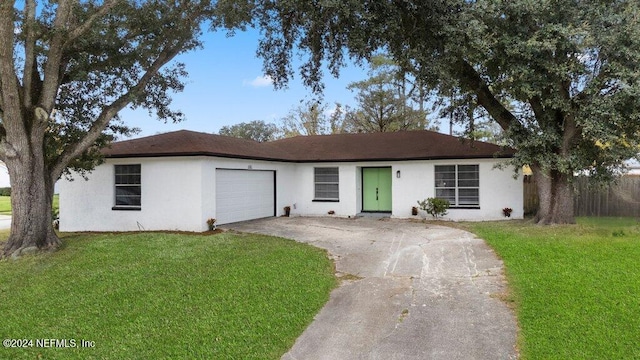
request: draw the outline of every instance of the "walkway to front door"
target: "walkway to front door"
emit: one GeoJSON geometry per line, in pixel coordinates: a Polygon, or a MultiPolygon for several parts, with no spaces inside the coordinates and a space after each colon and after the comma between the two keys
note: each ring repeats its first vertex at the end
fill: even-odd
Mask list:
{"type": "Polygon", "coordinates": [[[392,171],[391,167],[374,167],[370,168],[362,168],[362,178],[363,200],[362,211],[383,212],[391,212],[392,208],[392,171]]]}

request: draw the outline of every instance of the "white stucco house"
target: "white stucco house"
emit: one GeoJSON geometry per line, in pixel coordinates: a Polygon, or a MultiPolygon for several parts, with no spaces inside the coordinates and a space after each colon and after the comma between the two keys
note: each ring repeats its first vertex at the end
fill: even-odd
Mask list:
{"type": "Polygon", "coordinates": [[[6,166],[4,162],[0,161],[0,187],[10,187],[10,180],[8,171],[6,166]]]}
{"type": "Polygon", "coordinates": [[[183,130],[115,143],[104,151],[107,160],[91,173],[87,181],[77,176],[74,181],[60,180],[60,230],[65,231],[108,231],[165,230],[203,231],[207,229],[206,220],[214,217],[219,225],[251,219],[283,215],[285,206],[291,207],[291,216],[321,216],[354,217],[367,212],[381,212],[395,218],[410,218],[412,208],[418,201],[431,197],[447,198],[451,204],[446,220],[491,220],[504,219],[502,208],[513,208],[512,218],[523,218],[523,178],[514,178],[513,168],[499,169],[494,165],[513,155],[513,150],[486,143],[462,141],[458,138],[430,131],[360,134],[346,134],[297,137],[262,143],[241,139],[183,130]]]}

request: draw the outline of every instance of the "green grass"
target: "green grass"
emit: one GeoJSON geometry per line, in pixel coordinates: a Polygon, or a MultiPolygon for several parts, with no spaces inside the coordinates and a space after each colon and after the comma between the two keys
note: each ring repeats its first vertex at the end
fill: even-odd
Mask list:
{"type": "Polygon", "coordinates": [[[10,199],[12,199],[8,196],[0,196],[0,214],[5,215],[11,215],[11,203],[10,199]]]}
{"type": "Polygon", "coordinates": [[[324,251],[288,240],[264,236],[226,233],[210,236],[151,233],[70,235],[65,238],[62,249],[53,253],[0,262],[0,338],[34,339],[34,347],[26,349],[0,348],[0,358],[91,359],[166,358],[221,359],[277,359],[286,352],[328,299],[330,291],[336,286],[332,263],[324,251]],[[76,348],[36,348],[36,339],[76,339],[76,348]],[[80,348],[81,339],[95,342],[94,348],[80,348]]]}
{"type": "MultiPolygon", "coordinates": [[[[12,212],[11,207],[11,198],[8,196],[0,196],[0,214],[3,215],[11,215],[12,212]]],[[[53,200],[53,207],[55,210],[59,209],[59,195],[55,193],[53,200]]]]}
{"type": "Polygon", "coordinates": [[[539,226],[524,222],[495,222],[468,224],[470,229],[489,243],[504,261],[511,292],[510,297],[514,302],[520,328],[518,345],[523,359],[639,359],[640,353],[640,223],[637,219],[601,218],[584,218],[578,220],[578,225],[556,226],[539,226]]]}

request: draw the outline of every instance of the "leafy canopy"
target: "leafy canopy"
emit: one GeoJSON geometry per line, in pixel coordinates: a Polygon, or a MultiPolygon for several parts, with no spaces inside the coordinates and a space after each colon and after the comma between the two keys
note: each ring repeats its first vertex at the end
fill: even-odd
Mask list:
{"type": "Polygon", "coordinates": [[[531,164],[545,171],[571,176],[575,171],[585,170],[596,176],[607,176],[627,158],[637,154],[640,137],[640,4],[634,0],[599,1],[595,0],[422,0],[418,1],[328,0],[318,2],[258,0],[253,10],[263,35],[258,53],[264,59],[266,73],[273,78],[277,86],[285,84],[293,74],[292,63],[295,54],[302,54],[301,76],[307,84],[317,91],[322,89],[321,80],[325,66],[336,75],[347,57],[364,62],[380,50],[388,52],[394,61],[442,98],[455,94],[467,103],[469,111],[459,117],[472,130],[475,111],[485,111],[503,129],[511,144],[520,150],[512,162],[519,164],[531,164]]]}
{"type": "Polygon", "coordinates": [[[245,122],[228,126],[223,126],[218,133],[221,135],[253,140],[259,142],[264,142],[274,140],[279,137],[279,129],[275,124],[266,122],[261,120],[250,121],[246,123],[245,122]]]}
{"type": "Polygon", "coordinates": [[[187,0],[169,2],[105,0],[35,2],[36,0],[4,2],[0,5],[3,15],[0,26],[4,35],[11,32],[0,45],[2,56],[0,102],[0,159],[4,160],[14,155],[10,149],[24,137],[32,136],[37,140],[41,131],[44,135],[45,163],[55,178],[70,168],[77,170],[90,169],[99,161],[99,149],[119,135],[127,135],[137,131],[125,125],[118,116],[118,112],[127,106],[146,109],[160,120],[176,122],[182,120],[183,114],[170,108],[170,93],[183,90],[186,73],[184,64],[173,60],[177,55],[200,47],[201,25],[209,19],[213,28],[217,26],[215,2],[187,0]],[[16,93],[20,102],[9,101],[16,93]]]}

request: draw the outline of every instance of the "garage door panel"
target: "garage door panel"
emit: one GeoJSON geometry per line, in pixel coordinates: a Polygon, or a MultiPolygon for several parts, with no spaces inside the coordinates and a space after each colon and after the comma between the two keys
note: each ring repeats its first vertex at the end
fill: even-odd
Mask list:
{"type": "Polygon", "coordinates": [[[232,170],[223,169],[216,169],[216,216],[219,224],[229,223],[273,216],[275,215],[275,179],[273,171],[232,170]]]}

